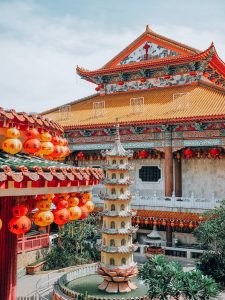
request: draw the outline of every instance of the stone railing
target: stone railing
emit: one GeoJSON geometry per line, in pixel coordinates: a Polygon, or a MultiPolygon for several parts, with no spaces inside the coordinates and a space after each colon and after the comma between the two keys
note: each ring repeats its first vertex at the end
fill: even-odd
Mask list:
{"type": "MultiPolygon", "coordinates": [[[[137,210],[152,210],[150,209],[159,210],[164,210],[183,211],[181,210],[187,211],[191,211],[204,212],[205,210],[209,210],[219,206],[221,200],[216,199],[212,194],[211,199],[196,197],[192,193],[190,197],[174,197],[176,196],[168,197],[159,196],[155,193],[152,195],[147,196],[136,193],[132,196],[131,208],[137,210]]],[[[99,195],[94,194],[93,196],[96,206],[103,206],[103,198],[99,197],[99,195]]],[[[109,195],[110,199],[115,197],[116,200],[118,196],[114,195],[109,195]]]]}

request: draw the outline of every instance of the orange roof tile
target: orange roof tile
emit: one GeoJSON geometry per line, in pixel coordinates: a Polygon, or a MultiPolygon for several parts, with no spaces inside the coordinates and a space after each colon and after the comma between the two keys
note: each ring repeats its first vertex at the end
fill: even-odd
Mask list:
{"type": "Polygon", "coordinates": [[[194,213],[188,212],[180,212],[162,211],[158,211],[150,210],[152,211],[146,210],[137,210],[137,212],[136,216],[139,217],[163,219],[174,219],[194,221],[199,221],[201,217],[201,214],[194,213]]]}
{"type": "Polygon", "coordinates": [[[143,91],[136,91],[109,95],[103,96],[95,95],[82,101],[74,102],[71,106],[71,111],[67,119],[62,121],[60,119],[60,114],[58,110],[52,110],[44,114],[49,118],[60,123],[65,128],[73,128],[109,126],[115,123],[117,117],[121,124],[165,123],[185,121],[186,120],[200,120],[225,118],[225,89],[213,86],[215,85],[198,82],[191,85],[187,85],[163,88],[159,88],[143,91]],[[144,108],[143,112],[134,114],[130,106],[130,99],[134,97],[144,97],[144,108]],[[93,102],[105,101],[105,111],[101,117],[95,117],[93,109],[93,102]]]}

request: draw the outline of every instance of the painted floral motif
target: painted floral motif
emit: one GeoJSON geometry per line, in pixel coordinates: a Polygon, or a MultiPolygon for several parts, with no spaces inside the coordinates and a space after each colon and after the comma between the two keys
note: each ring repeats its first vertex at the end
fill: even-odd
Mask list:
{"type": "Polygon", "coordinates": [[[133,81],[127,82],[123,85],[121,86],[115,83],[106,85],[104,90],[100,91],[101,94],[112,94],[118,92],[124,92],[134,90],[142,90],[149,89],[157,87],[164,87],[177,85],[181,85],[190,84],[202,78],[201,74],[203,74],[201,72],[197,72],[196,76],[192,76],[188,74],[175,75],[170,77],[169,79],[166,79],[162,77],[154,78],[150,78],[145,81],[147,82],[133,81]]]}
{"type": "Polygon", "coordinates": [[[129,64],[129,63],[141,61],[146,60],[146,52],[145,48],[144,48],[146,44],[149,46],[148,51],[148,55],[147,59],[151,60],[152,59],[161,58],[171,56],[176,56],[180,54],[170,49],[167,49],[156,44],[151,42],[146,42],[148,43],[144,43],[140,46],[134,51],[129,55],[122,60],[119,64],[120,65],[129,64]]]}

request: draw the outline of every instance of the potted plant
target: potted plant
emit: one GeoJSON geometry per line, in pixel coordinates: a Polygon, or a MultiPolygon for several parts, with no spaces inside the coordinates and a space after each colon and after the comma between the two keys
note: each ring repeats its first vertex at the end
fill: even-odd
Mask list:
{"type": "Polygon", "coordinates": [[[46,261],[42,259],[40,259],[36,260],[36,261],[32,263],[27,266],[26,265],[26,270],[27,274],[33,275],[34,274],[42,270],[43,267],[46,261]]]}

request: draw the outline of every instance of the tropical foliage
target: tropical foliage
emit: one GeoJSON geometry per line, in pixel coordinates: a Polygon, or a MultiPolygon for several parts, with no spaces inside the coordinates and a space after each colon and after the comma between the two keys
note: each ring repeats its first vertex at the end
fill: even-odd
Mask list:
{"type": "Polygon", "coordinates": [[[180,264],[176,262],[170,262],[163,256],[154,256],[146,263],[140,267],[139,274],[139,278],[143,280],[148,289],[148,294],[150,299],[157,299],[164,300],[173,299],[198,300],[215,299],[215,297],[218,293],[218,287],[214,280],[210,277],[206,276],[199,270],[194,270],[190,272],[184,272],[180,264]]]}
{"type": "Polygon", "coordinates": [[[203,271],[204,274],[212,276],[216,281],[225,286],[225,201],[223,201],[219,207],[209,212],[204,216],[206,220],[203,222],[195,229],[194,234],[198,241],[202,246],[205,250],[200,260],[199,269],[203,271]]]}
{"type": "Polygon", "coordinates": [[[65,225],[63,232],[59,231],[59,237],[55,241],[53,246],[51,250],[46,257],[45,271],[46,270],[62,268],[74,265],[81,264],[90,263],[99,260],[100,255],[95,246],[98,235],[98,231],[96,225],[96,219],[90,216],[82,221],[75,221],[74,223],[65,225]]]}

